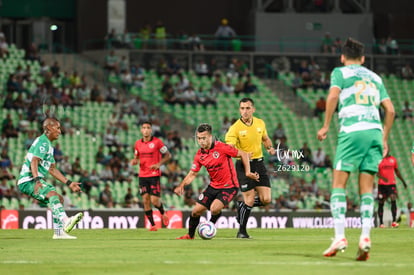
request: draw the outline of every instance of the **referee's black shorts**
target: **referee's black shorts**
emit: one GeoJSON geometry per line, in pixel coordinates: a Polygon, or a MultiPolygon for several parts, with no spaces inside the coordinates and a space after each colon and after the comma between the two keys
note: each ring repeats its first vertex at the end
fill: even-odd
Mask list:
{"type": "Polygon", "coordinates": [[[237,160],[236,162],[236,166],[237,176],[239,183],[241,191],[244,192],[248,191],[255,188],[255,187],[260,186],[270,187],[270,182],[269,178],[267,174],[267,170],[265,166],[263,158],[258,158],[260,159],[254,159],[250,161],[250,168],[252,173],[257,172],[259,175],[259,182],[258,182],[247,177],[246,178],[244,166],[241,160],[237,160]]]}

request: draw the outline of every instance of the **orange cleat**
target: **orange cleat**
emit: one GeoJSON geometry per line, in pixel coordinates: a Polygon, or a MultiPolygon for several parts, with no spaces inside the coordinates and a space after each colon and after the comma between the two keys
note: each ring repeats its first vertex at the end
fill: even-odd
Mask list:
{"type": "Polygon", "coordinates": [[[186,234],[186,235],[179,237],[175,238],[178,240],[193,240],[194,238],[193,236],[192,238],[188,235],[190,234],[186,234]]]}
{"type": "Polygon", "coordinates": [[[149,231],[157,231],[158,230],[156,226],[151,226],[149,229],[149,231]]]}
{"type": "Polygon", "coordinates": [[[380,224],[379,227],[380,228],[385,228],[385,225],[384,224],[380,224]]]}
{"type": "Polygon", "coordinates": [[[169,219],[167,215],[165,214],[163,215],[162,216],[162,221],[165,227],[166,225],[166,228],[169,224],[169,219]]]}
{"type": "Polygon", "coordinates": [[[400,225],[396,222],[392,222],[392,223],[391,227],[394,228],[398,228],[399,226],[400,225]]]}
{"type": "Polygon", "coordinates": [[[323,255],[326,257],[335,257],[338,251],[344,252],[346,249],[348,245],[346,238],[341,238],[343,239],[334,239],[331,245],[328,249],[324,251],[323,255]]]}
{"type": "Polygon", "coordinates": [[[357,252],[356,260],[359,261],[367,261],[369,258],[369,252],[371,247],[371,243],[370,238],[366,237],[362,239],[361,239],[359,244],[359,248],[357,252]]]}

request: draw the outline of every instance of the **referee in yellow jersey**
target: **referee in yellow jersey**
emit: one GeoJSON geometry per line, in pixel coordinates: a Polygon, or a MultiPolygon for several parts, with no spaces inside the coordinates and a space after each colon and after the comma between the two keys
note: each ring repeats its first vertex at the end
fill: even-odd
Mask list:
{"type": "Polygon", "coordinates": [[[263,158],[262,143],[268,152],[274,156],[275,150],[269,137],[263,120],[253,116],[255,111],[254,102],[251,98],[244,98],[240,100],[239,107],[241,118],[234,123],[229,129],[225,137],[226,143],[231,145],[250,154],[251,168],[251,173],[259,173],[259,180],[257,181],[251,179],[246,176],[243,164],[240,159],[236,163],[237,176],[244,200],[244,202],[238,203],[237,212],[237,216],[240,227],[236,238],[251,238],[247,233],[246,226],[252,207],[265,205],[271,202],[271,192],[270,183],[263,158]],[[258,194],[258,197],[255,197],[255,190],[258,194]]]}

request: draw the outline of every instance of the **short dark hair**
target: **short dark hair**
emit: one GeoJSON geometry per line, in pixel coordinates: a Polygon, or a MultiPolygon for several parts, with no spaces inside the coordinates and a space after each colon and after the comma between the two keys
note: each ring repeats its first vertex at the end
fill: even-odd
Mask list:
{"type": "Polygon", "coordinates": [[[47,117],[43,120],[42,127],[44,131],[46,131],[48,126],[51,125],[55,125],[56,123],[60,123],[59,119],[55,117],[47,117]]]}
{"type": "Polygon", "coordinates": [[[206,131],[211,134],[212,132],[212,126],[206,123],[204,123],[200,124],[197,128],[197,132],[200,133],[201,133],[206,131]]]}
{"type": "Polygon", "coordinates": [[[244,97],[246,98],[242,98],[239,103],[239,105],[242,103],[251,102],[254,107],[254,102],[252,98],[244,97]]]}
{"type": "Polygon", "coordinates": [[[140,123],[141,127],[145,124],[150,124],[148,125],[152,126],[152,122],[150,121],[144,121],[140,123]]]}
{"type": "Polygon", "coordinates": [[[353,38],[349,37],[344,43],[342,47],[342,52],[345,57],[351,59],[359,59],[364,55],[364,51],[365,47],[364,44],[357,40],[353,38]]]}

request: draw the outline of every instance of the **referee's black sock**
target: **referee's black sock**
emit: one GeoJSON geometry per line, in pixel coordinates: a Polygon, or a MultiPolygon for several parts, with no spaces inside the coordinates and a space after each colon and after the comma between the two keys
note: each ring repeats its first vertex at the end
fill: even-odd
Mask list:
{"type": "Polygon", "coordinates": [[[391,201],[391,205],[392,219],[393,217],[392,221],[394,222],[396,221],[396,217],[397,207],[395,199],[394,201],[391,201]]]}
{"type": "Polygon", "coordinates": [[[165,211],[164,210],[162,202],[159,207],[154,206],[160,211],[161,215],[164,215],[165,211]]]}
{"type": "Polygon", "coordinates": [[[378,211],[379,221],[380,225],[383,224],[383,214],[384,206],[384,202],[379,202],[378,207],[378,211]]]}
{"type": "Polygon", "coordinates": [[[252,207],[249,206],[244,203],[243,204],[240,209],[240,227],[239,231],[242,233],[246,234],[247,233],[246,229],[247,225],[247,222],[249,218],[251,211],[252,207]]]}
{"type": "Polygon", "coordinates": [[[155,225],[153,217],[153,213],[152,208],[151,210],[145,211],[145,214],[148,219],[150,222],[152,226],[156,226],[155,225]]]}
{"type": "Polygon", "coordinates": [[[214,215],[211,216],[210,221],[215,224],[218,219],[222,214],[221,210],[218,214],[214,215]]]}
{"type": "Polygon", "coordinates": [[[254,202],[253,207],[257,207],[264,206],[264,204],[263,204],[258,196],[256,196],[254,202]]]}
{"type": "Polygon", "coordinates": [[[198,225],[200,220],[200,216],[196,217],[193,217],[191,214],[189,222],[189,235],[192,239],[193,237],[194,239],[195,231],[198,225]]]}

